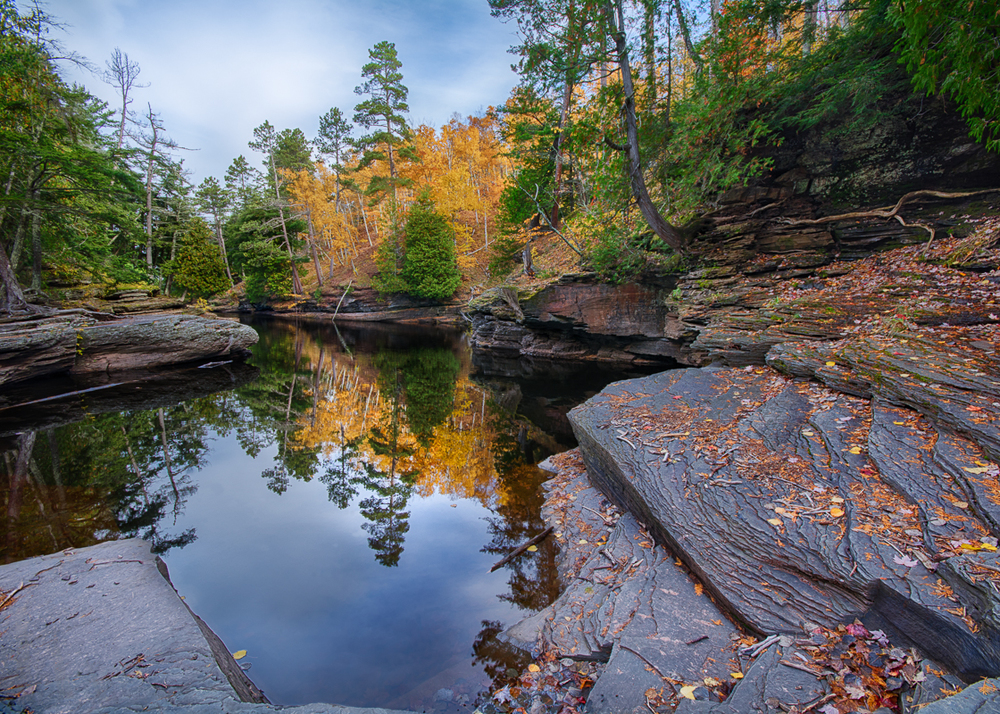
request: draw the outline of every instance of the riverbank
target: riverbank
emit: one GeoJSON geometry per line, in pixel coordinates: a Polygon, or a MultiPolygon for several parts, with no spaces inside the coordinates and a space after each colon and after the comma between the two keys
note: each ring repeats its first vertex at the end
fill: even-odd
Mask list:
{"type": "MultiPolygon", "coordinates": [[[[567,548],[560,574],[567,589],[552,609],[508,630],[512,640],[557,656],[609,659],[587,703],[587,711],[750,711],[755,703],[761,710],[848,712],[880,709],[962,712],[995,705],[1000,661],[998,538],[1000,534],[1000,378],[995,357],[1000,349],[1000,281],[997,221],[985,219],[969,237],[898,249],[832,266],[827,274],[767,286],[730,283],[734,296],[758,302],[726,340],[716,339],[721,322],[709,319],[697,334],[710,365],[616,383],[569,415],[581,449],[553,463],[560,470],[547,503],[549,519],[567,548]]],[[[738,311],[716,312],[734,326],[738,311]]]]}
{"type": "Polygon", "coordinates": [[[174,589],[163,561],[151,553],[147,541],[129,539],[33,558],[0,567],[0,711],[26,713],[106,714],[132,712],[256,714],[279,711],[307,714],[390,714],[389,710],[320,704],[291,707],[274,707],[241,669],[237,661],[210,627],[193,613],[174,589]]]}

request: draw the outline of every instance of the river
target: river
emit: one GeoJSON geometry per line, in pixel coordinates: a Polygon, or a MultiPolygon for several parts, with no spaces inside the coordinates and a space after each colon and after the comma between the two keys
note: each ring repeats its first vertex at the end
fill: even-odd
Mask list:
{"type": "Polygon", "coordinates": [[[496,640],[497,631],[553,601],[558,591],[552,539],[492,574],[489,567],[511,549],[545,528],[539,515],[545,474],[535,465],[548,455],[574,446],[565,412],[613,380],[636,376],[633,372],[472,356],[461,333],[410,327],[334,328],[330,322],[303,323],[257,318],[251,323],[261,336],[249,365],[225,364],[93,385],[52,379],[5,395],[6,402],[34,405],[0,409],[3,514],[2,562],[123,537],[146,537],[165,561],[178,591],[233,651],[246,650],[239,662],[273,703],[291,705],[318,701],[434,711],[469,711],[481,691],[504,678],[522,655],[496,640]]]}

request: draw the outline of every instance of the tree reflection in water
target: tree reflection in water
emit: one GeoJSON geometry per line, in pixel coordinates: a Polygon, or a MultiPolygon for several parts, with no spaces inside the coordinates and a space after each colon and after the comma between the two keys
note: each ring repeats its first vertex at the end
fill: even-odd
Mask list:
{"type": "MultiPolygon", "coordinates": [[[[5,510],[2,558],[6,561],[136,535],[151,541],[158,554],[195,541],[196,529],[176,530],[177,518],[197,488],[196,473],[207,464],[212,438],[232,436],[247,456],[273,459],[260,470],[269,490],[279,496],[314,478],[323,484],[332,507],[358,510],[376,561],[385,566],[396,566],[403,560],[413,498],[443,495],[454,500],[473,499],[486,508],[489,539],[479,550],[499,558],[545,528],[540,516],[543,474],[535,465],[542,457],[572,446],[564,413],[587,394],[567,395],[563,379],[541,373],[532,383],[511,378],[512,369],[474,366],[458,335],[425,330],[347,330],[339,337],[329,325],[303,325],[274,321],[262,326],[252,360],[260,375],[247,384],[247,376],[221,375],[210,390],[209,371],[199,372],[193,382],[206,385],[201,392],[175,386],[160,391],[189,398],[173,404],[161,394],[151,401],[155,380],[101,398],[119,400],[126,410],[94,416],[87,400],[73,404],[72,417],[56,417],[50,412],[0,438],[5,477],[0,492],[5,510]]],[[[547,539],[537,550],[506,564],[507,588],[500,598],[527,612],[549,606],[557,592],[555,539],[547,539]]],[[[498,680],[525,655],[496,640],[503,623],[485,621],[473,647],[475,660],[498,680]]],[[[0,434],[6,426],[0,404],[0,434]]],[[[600,375],[598,388],[611,379],[600,375]]]]}

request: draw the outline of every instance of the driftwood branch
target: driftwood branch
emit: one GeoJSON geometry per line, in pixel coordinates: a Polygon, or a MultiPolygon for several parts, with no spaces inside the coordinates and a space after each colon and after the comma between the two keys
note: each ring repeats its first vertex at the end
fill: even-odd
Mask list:
{"type": "Polygon", "coordinates": [[[530,547],[540,542],[553,532],[554,528],[551,526],[546,529],[517,548],[501,560],[491,567],[490,572],[494,572],[525,552],[530,547]]]}
{"type": "Polygon", "coordinates": [[[344,290],[336,307],[334,315],[331,319],[335,320],[342,304],[346,296],[349,292],[353,283],[353,277],[349,282],[348,286],[344,290]]]}
{"type": "Polygon", "coordinates": [[[1000,188],[995,188],[978,191],[955,193],[927,190],[921,190],[910,192],[902,196],[894,206],[881,209],[854,212],[812,219],[786,219],[787,225],[821,225],[839,221],[866,218],[896,218],[897,214],[904,204],[914,199],[927,198],[957,199],[998,192],[1000,188]]]}

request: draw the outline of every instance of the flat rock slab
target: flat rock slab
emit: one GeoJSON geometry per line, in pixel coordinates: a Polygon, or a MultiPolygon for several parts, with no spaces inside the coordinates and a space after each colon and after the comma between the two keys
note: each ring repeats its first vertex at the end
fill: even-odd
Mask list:
{"type": "Polygon", "coordinates": [[[257,333],[250,327],[233,321],[189,315],[152,315],[123,318],[101,315],[99,319],[90,314],[57,315],[52,317],[0,325],[0,386],[48,375],[63,373],[78,374],[132,370],[217,358],[245,357],[250,347],[258,341],[257,333]]]}
{"type": "MultiPolygon", "coordinates": [[[[168,581],[165,566],[150,550],[150,544],[137,538],[44,556],[0,566],[0,588],[10,599],[0,608],[0,691],[7,711],[61,714],[78,714],[143,711],[203,713],[270,712],[276,710],[244,674],[215,634],[189,610],[168,581]]],[[[287,709],[298,712],[358,714],[379,711],[320,704],[287,709]]]]}
{"type": "Polygon", "coordinates": [[[1000,572],[995,542],[1000,472],[976,442],[942,427],[916,412],[887,402],[843,395],[813,383],[793,381],[765,368],[741,370],[685,369],[617,383],[569,414],[591,478],[609,498],[634,515],[695,574],[718,604],[736,621],[756,633],[802,633],[817,625],[829,628],[858,619],[889,634],[893,642],[915,647],[967,681],[1000,673],[1000,633],[996,595],[1000,572]]]}
{"type": "Polygon", "coordinates": [[[687,683],[711,677],[725,681],[733,667],[729,660],[740,633],[682,567],[628,513],[621,515],[590,483],[578,453],[573,451],[551,458],[549,464],[558,470],[558,477],[547,485],[550,495],[542,512],[561,544],[558,567],[566,587],[554,604],[505,631],[506,640],[530,650],[541,644],[556,649],[558,656],[589,660],[608,660],[587,701],[588,713],[647,711],[645,691],[662,689],[665,679],[687,683]]]}

